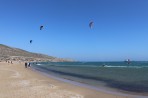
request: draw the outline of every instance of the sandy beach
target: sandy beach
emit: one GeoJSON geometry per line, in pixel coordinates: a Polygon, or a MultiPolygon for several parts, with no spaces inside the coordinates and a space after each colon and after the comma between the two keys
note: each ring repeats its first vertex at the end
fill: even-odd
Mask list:
{"type": "Polygon", "coordinates": [[[34,71],[30,68],[26,68],[24,67],[24,63],[14,62],[12,63],[14,64],[9,64],[4,62],[0,62],[0,98],[133,98],[135,97],[127,96],[121,96],[112,94],[104,93],[106,92],[101,92],[83,87],[76,86],[71,84],[67,83],[45,76],[34,71]]]}

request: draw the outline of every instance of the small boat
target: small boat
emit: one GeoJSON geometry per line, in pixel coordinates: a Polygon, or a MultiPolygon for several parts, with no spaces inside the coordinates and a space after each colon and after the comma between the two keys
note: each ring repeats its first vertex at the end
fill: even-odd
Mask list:
{"type": "Polygon", "coordinates": [[[125,60],[126,63],[129,64],[131,63],[130,59],[125,60]]]}

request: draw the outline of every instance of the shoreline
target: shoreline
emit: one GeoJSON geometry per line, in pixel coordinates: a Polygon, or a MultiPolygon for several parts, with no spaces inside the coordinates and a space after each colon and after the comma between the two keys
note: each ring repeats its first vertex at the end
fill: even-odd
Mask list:
{"type": "Polygon", "coordinates": [[[35,71],[40,74],[47,76],[47,77],[55,79],[63,82],[77,86],[83,87],[87,89],[90,89],[95,90],[99,92],[108,93],[106,94],[111,94],[119,96],[122,96],[126,98],[131,98],[129,97],[136,98],[147,98],[147,95],[143,95],[146,93],[141,93],[141,94],[134,92],[123,91],[118,89],[114,89],[109,87],[100,86],[102,87],[96,87],[92,85],[87,84],[85,83],[72,80],[64,78],[59,77],[57,76],[51,75],[47,73],[40,69],[38,69],[34,67],[32,67],[33,71],[35,71]]]}
{"type": "MultiPolygon", "coordinates": [[[[51,77],[48,77],[30,68],[26,68],[24,67],[24,63],[14,62],[12,63],[14,64],[9,64],[4,62],[0,62],[0,79],[1,77],[0,85],[1,89],[0,90],[0,98],[50,98],[48,97],[53,98],[139,98],[135,96],[129,96],[131,95],[125,96],[119,95],[106,93],[101,91],[99,91],[92,89],[80,86],[81,85],[75,85],[62,81],[55,79],[51,77]]],[[[141,96],[140,98],[142,98],[141,96]]]]}

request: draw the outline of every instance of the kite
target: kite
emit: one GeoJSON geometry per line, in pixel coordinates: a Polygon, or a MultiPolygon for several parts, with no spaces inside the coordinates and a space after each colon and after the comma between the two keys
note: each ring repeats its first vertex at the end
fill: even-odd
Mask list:
{"type": "Polygon", "coordinates": [[[89,26],[92,30],[92,28],[94,24],[94,22],[92,20],[89,24],[89,26]]]}
{"type": "Polygon", "coordinates": [[[30,45],[32,42],[32,40],[30,40],[30,45]]]}
{"type": "Polygon", "coordinates": [[[43,28],[43,26],[40,26],[40,30],[44,29],[43,28]]]}

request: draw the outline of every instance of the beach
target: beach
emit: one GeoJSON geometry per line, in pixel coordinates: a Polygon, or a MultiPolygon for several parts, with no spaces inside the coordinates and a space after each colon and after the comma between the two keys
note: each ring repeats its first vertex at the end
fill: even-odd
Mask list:
{"type": "Polygon", "coordinates": [[[108,93],[95,90],[84,87],[74,85],[52,78],[50,78],[37,72],[30,68],[25,68],[24,63],[14,62],[12,63],[14,64],[9,64],[5,62],[0,62],[0,98],[136,98],[131,96],[125,96],[113,94],[108,93]]]}

